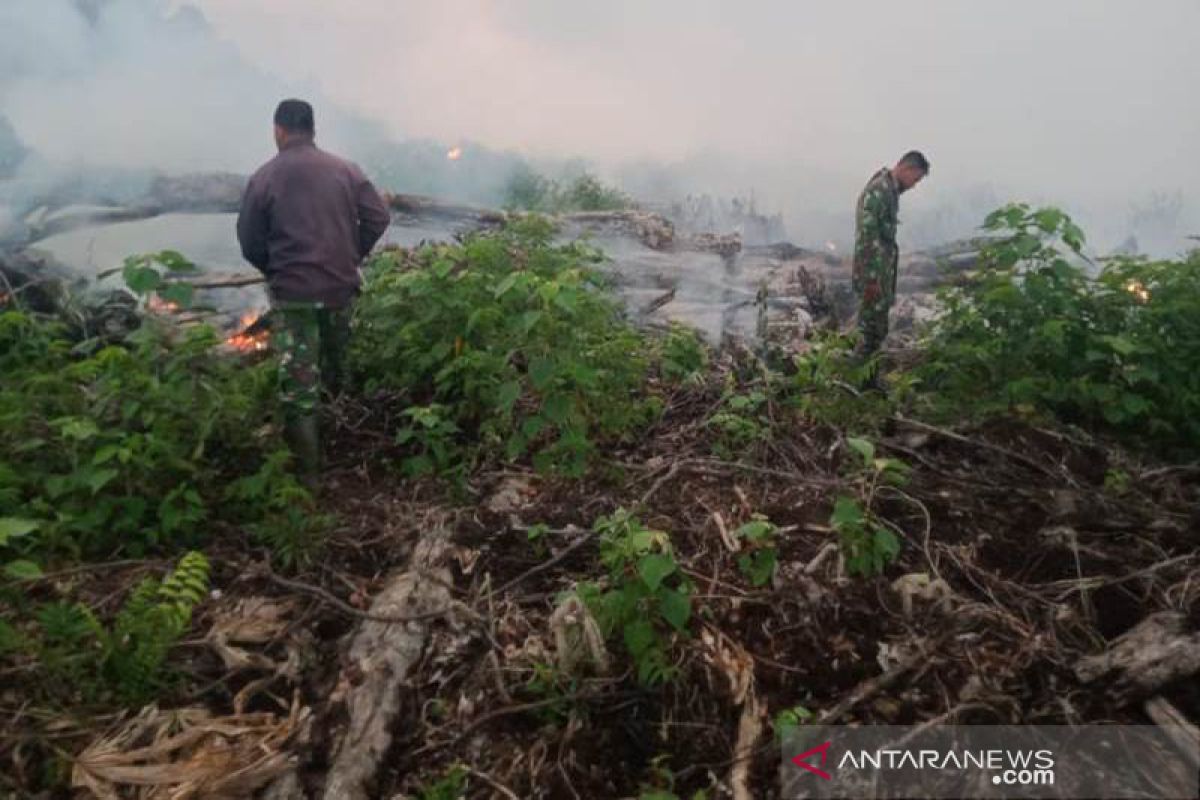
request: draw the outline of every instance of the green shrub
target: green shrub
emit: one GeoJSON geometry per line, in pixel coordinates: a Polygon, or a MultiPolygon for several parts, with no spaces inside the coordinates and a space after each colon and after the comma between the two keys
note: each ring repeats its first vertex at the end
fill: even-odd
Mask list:
{"type": "Polygon", "coordinates": [[[686,633],[691,615],[691,584],[680,572],[667,532],[646,529],[628,510],[621,509],[596,521],[595,528],[600,534],[600,553],[602,563],[608,572],[607,584],[583,583],[576,588],[580,597],[589,606],[606,636],[620,634],[625,647],[634,660],[639,680],[647,684],[661,683],[672,678],[676,669],[669,660],[672,637],[686,633]]]}
{"type": "Polygon", "coordinates": [[[189,551],[161,581],[147,577],[132,590],[110,625],[104,625],[86,605],[61,601],[45,603],[35,608],[32,624],[21,625],[0,619],[0,655],[22,654],[36,659],[41,667],[38,681],[50,700],[65,704],[78,700],[93,702],[113,699],[136,705],[151,700],[165,685],[168,675],[165,667],[169,650],[190,627],[192,610],[208,592],[209,563],[202,553],[189,551]]]}
{"type": "Polygon", "coordinates": [[[896,559],[900,551],[900,540],[880,519],[873,510],[876,497],[881,488],[902,486],[908,481],[909,465],[897,459],[877,457],[875,446],[870,440],[849,436],[846,441],[855,458],[846,469],[853,477],[858,497],[838,496],[829,522],[839,537],[841,550],[849,574],[867,577],[879,575],[896,559]]]}
{"type": "Polygon", "coordinates": [[[406,261],[389,252],[377,257],[368,268],[365,289],[357,308],[352,363],[369,391],[381,388],[401,389],[410,408],[399,439],[413,450],[405,468],[415,473],[446,469],[495,452],[513,460],[531,454],[537,468],[579,474],[598,441],[626,436],[644,422],[654,409],[639,393],[648,363],[643,338],[625,321],[619,303],[609,295],[594,267],[600,254],[582,244],[552,245],[553,228],[543,219],[529,217],[493,234],[472,236],[461,244],[423,248],[406,261]]]}
{"type": "Polygon", "coordinates": [[[989,215],[984,227],[998,236],[982,252],[982,268],[962,285],[941,292],[945,313],[931,326],[928,359],[918,370],[930,403],[952,414],[966,410],[986,414],[1010,411],[1050,414],[1065,422],[1140,439],[1165,449],[1197,453],[1200,444],[1200,325],[1200,254],[1165,262],[1122,257],[1105,262],[1097,275],[1091,275],[1082,258],[1083,232],[1058,209],[1011,205],[989,215]]]}
{"type": "Polygon", "coordinates": [[[727,388],[721,407],[706,421],[706,425],[713,433],[711,444],[712,452],[719,457],[733,460],[742,459],[769,439],[771,427],[771,420],[767,413],[768,395],[759,389],[752,389],[744,393],[731,386],[727,388]]]}
{"type": "Polygon", "coordinates": [[[745,543],[746,549],[738,556],[737,563],[740,571],[756,588],[768,584],[774,575],[777,564],[777,551],[775,544],[778,528],[764,516],[755,514],[752,520],[739,527],[735,533],[736,538],[745,543]]]}
{"type": "Polygon", "coordinates": [[[528,168],[522,168],[513,173],[506,186],[504,206],[508,209],[552,214],[585,211],[621,210],[632,207],[632,200],[620,190],[606,185],[587,171],[564,182],[548,178],[528,168]]]}
{"type": "Polygon", "coordinates": [[[863,392],[860,388],[876,366],[877,359],[865,362],[853,354],[853,338],[832,332],[819,332],[809,343],[808,348],[794,358],[795,371],[791,381],[781,387],[783,399],[810,420],[840,428],[864,431],[876,428],[909,392],[909,379],[903,374],[892,375],[892,385],[886,397],[878,392],[863,392]]]}
{"type": "Polygon", "coordinates": [[[250,367],[216,355],[217,334],[207,327],[172,332],[149,319],[123,342],[88,352],[88,344],[71,341],[63,327],[15,310],[0,315],[0,495],[0,562],[58,556],[105,557],[118,553],[138,555],[174,542],[192,545],[202,542],[213,521],[222,517],[222,496],[228,481],[258,467],[264,445],[246,433],[261,429],[271,413],[274,375],[269,365],[250,367]]]}
{"type": "Polygon", "coordinates": [[[695,383],[701,380],[709,363],[709,351],[699,334],[693,329],[677,323],[672,323],[666,335],[656,342],[661,374],[669,382],[674,384],[695,383]]]}

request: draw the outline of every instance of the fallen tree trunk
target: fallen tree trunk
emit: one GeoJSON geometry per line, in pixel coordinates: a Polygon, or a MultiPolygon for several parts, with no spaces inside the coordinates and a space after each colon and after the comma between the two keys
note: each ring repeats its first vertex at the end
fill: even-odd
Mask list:
{"type": "MultiPolygon", "coordinates": [[[[337,737],[323,795],[326,800],[366,800],[374,796],[370,789],[381,762],[388,752],[393,736],[392,728],[400,706],[400,689],[409,671],[419,659],[425,646],[432,619],[420,619],[402,623],[365,620],[353,638],[339,685],[355,684],[342,697],[349,718],[345,728],[337,737]]],[[[417,547],[408,570],[393,579],[373,602],[369,613],[374,617],[421,616],[448,609],[452,600],[447,588],[451,574],[441,563],[447,547],[448,532],[439,530],[426,536],[417,547]]]]}
{"type": "Polygon", "coordinates": [[[184,283],[196,289],[207,289],[234,288],[265,283],[265,276],[261,274],[241,273],[212,273],[206,272],[193,276],[169,277],[170,282],[184,283]]]}
{"type": "Polygon", "coordinates": [[[1161,612],[1149,616],[1133,628],[1114,640],[1105,652],[1081,658],[1076,664],[1075,671],[1081,682],[1089,683],[1111,678],[1117,690],[1145,695],[1153,694],[1168,684],[1200,673],[1200,632],[1188,632],[1187,618],[1179,612],[1161,612]]]}
{"type": "Polygon", "coordinates": [[[431,217],[478,224],[484,226],[502,225],[507,218],[505,214],[496,210],[463,204],[450,203],[430,197],[418,195],[384,193],[384,200],[391,209],[399,213],[415,217],[431,217]]]}

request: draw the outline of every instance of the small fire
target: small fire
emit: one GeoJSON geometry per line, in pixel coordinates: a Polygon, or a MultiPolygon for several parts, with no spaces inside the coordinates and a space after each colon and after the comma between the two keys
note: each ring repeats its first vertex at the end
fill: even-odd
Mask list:
{"type": "Polygon", "coordinates": [[[456,146],[447,151],[446,158],[451,161],[457,161],[463,156],[463,148],[456,146]]]}
{"type": "Polygon", "coordinates": [[[838,249],[836,245],[833,241],[827,241],[825,244],[826,249],[831,253],[836,253],[838,249]]]}
{"type": "Polygon", "coordinates": [[[1149,301],[1150,297],[1150,291],[1139,281],[1134,279],[1127,282],[1124,287],[1127,291],[1135,296],[1139,302],[1145,303],[1149,301]]]}
{"type": "Polygon", "coordinates": [[[262,317],[258,312],[251,311],[242,315],[239,321],[239,332],[226,339],[226,344],[241,352],[253,352],[266,350],[268,346],[269,331],[265,327],[260,331],[248,334],[248,329],[262,317]]]}
{"type": "Polygon", "coordinates": [[[156,295],[152,294],[147,298],[147,307],[149,311],[160,314],[175,313],[179,312],[181,308],[179,304],[172,301],[165,301],[156,295]]]}

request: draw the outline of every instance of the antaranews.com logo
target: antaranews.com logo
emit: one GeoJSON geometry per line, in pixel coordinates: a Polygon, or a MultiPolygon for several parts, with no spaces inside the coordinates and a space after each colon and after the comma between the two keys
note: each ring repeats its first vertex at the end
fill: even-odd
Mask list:
{"type": "Polygon", "coordinates": [[[1181,752],[1181,738],[1158,726],[914,726],[799,726],[785,733],[781,773],[784,798],[816,797],[843,798],[878,797],[983,798],[992,797],[1045,798],[1098,797],[1115,798],[1196,797],[1200,792],[1200,753],[1181,752]]]}
{"type": "MultiPolygon", "coordinates": [[[[975,770],[992,772],[991,782],[996,785],[1014,786],[1043,785],[1054,785],[1054,754],[1050,749],[1030,750],[950,750],[895,748],[869,750],[844,750],[830,769],[890,771],[911,770],[975,770]]],[[[831,781],[833,775],[825,770],[833,745],[832,741],[826,741],[790,759],[796,766],[824,780],[831,781]]]]}

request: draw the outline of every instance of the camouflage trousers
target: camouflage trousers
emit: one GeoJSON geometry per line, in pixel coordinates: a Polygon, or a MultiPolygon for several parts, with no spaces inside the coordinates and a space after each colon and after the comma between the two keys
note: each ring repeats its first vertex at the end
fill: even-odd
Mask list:
{"type": "Polygon", "coordinates": [[[346,348],[349,340],[351,308],[327,308],[319,302],[276,301],[273,305],[271,345],[280,356],[279,384],[281,404],[287,418],[310,416],[316,413],[319,407],[322,388],[335,394],[342,388],[346,348]]]}
{"type": "Polygon", "coordinates": [[[888,333],[889,321],[889,312],[893,304],[895,291],[895,273],[882,275],[880,279],[866,278],[861,284],[855,286],[860,301],[857,319],[857,323],[861,338],[858,347],[858,353],[867,358],[879,350],[888,333]]]}

